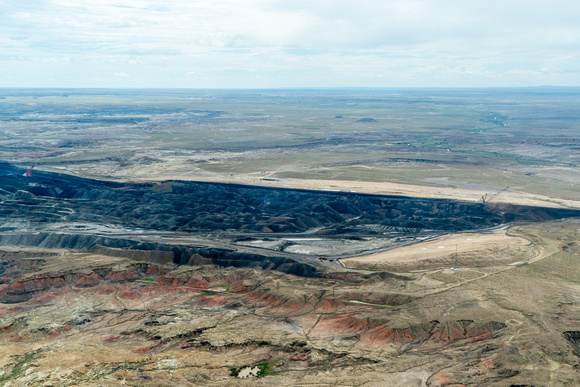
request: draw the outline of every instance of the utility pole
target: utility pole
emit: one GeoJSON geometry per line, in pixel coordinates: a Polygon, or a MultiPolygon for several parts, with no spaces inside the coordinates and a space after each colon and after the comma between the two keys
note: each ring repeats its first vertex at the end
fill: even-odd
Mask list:
{"type": "Polygon", "coordinates": [[[456,252],[455,257],[454,268],[457,269],[457,254],[458,256],[457,243],[456,245],[456,252]]]}

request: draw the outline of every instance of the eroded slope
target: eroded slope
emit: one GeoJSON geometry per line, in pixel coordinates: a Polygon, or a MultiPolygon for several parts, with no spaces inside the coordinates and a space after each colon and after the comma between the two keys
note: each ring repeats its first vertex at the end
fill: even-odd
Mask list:
{"type": "Polygon", "coordinates": [[[478,269],[488,274],[474,279],[464,276],[465,272],[429,272],[398,275],[382,272],[335,273],[312,279],[257,269],[218,268],[213,266],[174,266],[87,252],[2,248],[2,276],[0,288],[0,340],[2,346],[0,379],[10,384],[97,385],[251,385],[257,384],[386,385],[554,385],[579,383],[577,369],[580,308],[578,233],[579,222],[561,222],[519,228],[518,234],[529,238],[546,252],[542,260],[519,266],[493,266],[478,269]],[[268,362],[273,373],[259,380],[241,380],[230,377],[230,368],[268,362]],[[539,236],[549,230],[552,239],[539,236]]]}

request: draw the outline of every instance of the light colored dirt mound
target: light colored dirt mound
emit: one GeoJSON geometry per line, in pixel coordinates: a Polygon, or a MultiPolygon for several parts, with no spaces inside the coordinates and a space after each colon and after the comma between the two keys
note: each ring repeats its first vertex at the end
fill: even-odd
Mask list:
{"type": "Polygon", "coordinates": [[[435,268],[445,266],[454,265],[456,251],[457,255],[458,266],[467,267],[486,265],[508,264],[518,261],[526,261],[533,258],[538,254],[528,240],[520,237],[507,236],[503,230],[492,234],[477,234],[469,233],[448,235],[431,240],[378,253],[359,257],[345,259],[341,260],[347,267],[360,268],[387,269],[401,271],[409,271],[435,268]]]}
{"type": "MultiPolygon", "coordinates": [[[[439,198],[461,200],[472,202],[479,200],[482,194],[481,190],[454,188],[456,187],[437,187],[387,182],[376,182],[332,180],[286,179],[280,181],[286,186],[294,188],[301,188],[317,190],[331,190],[348,191],[384,195],[400,195],[412,197],[439,198]]],[[[499,202],[523,205],[560,208],[580,208],[580,202],[572,200],[557,199],[536,194],[532,194],[511,190],[507,190],[493,200],[499,202]]],[[[266,181],[272,185],[276,184],[266,181]]]]}
{"type": "MultiPolygon", "coordinates": [[[[131,176],[131,181],[171,180],[172,179],[202,181],[234,183],[273,187],[280,187],[304,189],[327,191],[346,191],[384,195],[400,195],[412,197],[453,199],[474,202],[480,199],[483,193],[481,189],[468,189],[453,187],[443,187],[387,182],[378,182],[343,180],[328,180],[289,178],[278,179],[276,173],[249,173],[227,174],[204,171],[192,169],[190,163],[185,171],[180,163],[163,163],[156,167],[148,165],[133,165],[131,172],[124,170],[123,176],[114,176],[121,180],[126,180],[126,176],[131,176]],[[263,180],[268,177],[272,180],[263,180]],[[170,171],[175,171],[174,175],[170,171]]],[[[557,198],[523,192],[511,189],[494,198],[494,202],[499,202],[523,205],[560,208],[580,208],[580,201],[557,198]]]]}

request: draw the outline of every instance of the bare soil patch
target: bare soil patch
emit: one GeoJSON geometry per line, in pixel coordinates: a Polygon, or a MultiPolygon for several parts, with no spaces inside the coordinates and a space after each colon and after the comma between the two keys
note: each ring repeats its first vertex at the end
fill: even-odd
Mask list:
{"type": "Polygon", "coordinates": [[[379,253],[340,260],[348,267],[403,271],[421,270],[438,268],[446,266],[451,268],[455,262],[455,256],[457,252],[457,262],[459,267],[469,267],[505,264],[532,259],[538,254],[529,241],[521,237],[508,236],[504,230],[486,234],[467,233],[447,235],[431,240],[397,248],[379,253]]]}
{"type": "MultiPolygon", "coordinates": [[[[436,198],[440,198],[471,201],[475,202],[480,199],[485,192],[477,190],[464,189],[449,187],[433,187],[429,186],[382,182],[348,181],[334,180],[286,179],[281,182],[286,186],[294,188],[304,188],[318,190],[335,190],[387,195],[399,195],[413,197],[436,198]]],[[[508,190],[494,199],[494,202],[508,203],[512,204],[536,206],[560,208],[580,208],[580,202],[571,200],[560,199],[552,198],[540,195],[508,190]]],[[[272,183],[268,181],[264,183],[272,183]]]]}

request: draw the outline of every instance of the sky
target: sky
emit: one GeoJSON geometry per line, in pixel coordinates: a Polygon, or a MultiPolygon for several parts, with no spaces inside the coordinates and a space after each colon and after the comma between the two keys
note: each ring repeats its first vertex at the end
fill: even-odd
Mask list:
{"type": "Polygon", "coordinates": [[[580,86],[580,1],[574,0],[287,0],[0,0],[0,87],[209,88],[360,87],[471,87],[580,86]]]}

